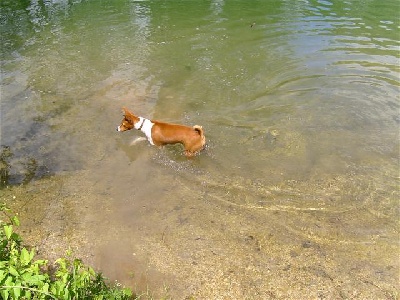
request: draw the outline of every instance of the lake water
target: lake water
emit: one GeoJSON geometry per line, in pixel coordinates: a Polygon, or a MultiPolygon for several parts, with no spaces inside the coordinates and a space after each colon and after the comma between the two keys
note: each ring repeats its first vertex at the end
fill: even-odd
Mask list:
{"type": "Polygon", "coordinates": [[[140,291],[150,290],[157,297],[209,299],[396,299],[399,295],[399,128],[400,120],[399,85],[399,2],[395,0],[320,1],[234,1],[65,1],[2,1],[0,5],[1,31],[1,198],[21,215],[23,237],[50,260],[60,256],[69,248],[108,277],[140,291]],[[121,106],[127,106],[138,115],[169,122],[203,126],[209,144],[200,155],[188,161],[177,144],[159,149],[144,142],[130,146],[131,141],[142,134],[135,131],[120,133],[115,130],[122,118],[121,106]]]}

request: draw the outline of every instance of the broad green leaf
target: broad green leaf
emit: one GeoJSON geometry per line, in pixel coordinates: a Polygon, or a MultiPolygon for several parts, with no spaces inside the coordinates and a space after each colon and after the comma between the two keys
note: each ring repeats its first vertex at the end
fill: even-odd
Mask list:
{"type": "Polygon", "coordinates": [[[28,273],[26,273],[21,276],[22,277],[22,281],[28,283],[29,285],[33,285],[38,286],[42,285],[46,282],[47,278],[45,275],[28,273]]]}
{"type": "Polygon", "coordinates": [[[22,266],[25,266],[29,264],[31,259],[30,256],[31,258],[30,254],[26,248],[23,248],[21,251],[20,255],[20,259],[22,266]]]}
{"type": "Polygon", "coordinates": [[[11,276],[8,276],[6,280],[4,285],[9,286],[13,285],[14,280],[12,279],[15,279],[11,276]]]}
{"type": "Polygon", "coordinates": [[[15,287],[11,290],[12,299],[14,300],[18,300],[20,298],[21,292],[21,288],[15,287]]]}
{"type": "Polygon", "coordinates": [[[68,282],[69,275],[70,274],[66,272],[66,273],[61,276],[63,282],[66,283],[68,282]]]}
{"type": "Polygon", "coordinates": [[[32,277],[34,276],[30,273],[26,272],[27,273],[22,274],[21,279],[22,277],[22,281],[30,284],[32,281],[32,277]]]}
{"type": "Polygon", "coordinates": [[[50,291],[53,295],[58,296],[60,295],[58,293],[59,281],[55,281],[50,287],[50,291]]]}
{"type": "Polygon", "coordinates": [[[6,276],[7,274],[4,270],[0,270],[0,284],[6,276]]]}
{"type": "Polygon", "coordinates": [[[48,283],[45,283],[42,288],[42,291],[46,293],[48,293],[49,285],[48,283]]]}
{"type": "Polygon", "coordinates": [[[71,297],[70,293],[68,288],[66,288],[68,287],[64,288],[64,299],[70,299],[71,297]]]}
{"type": "Polygon", "coordinates": [[[132,290],[128,288],[123,288],[122,290],[124,295],[130,297],[133,295],[132,290]]]}
{"type": "Polygon", "coordinates": [[[37,260],[33,263],[36,265],[41,266],[45,266],[47,264],[47,260],[37,260]]]}
{"type": "Polygon", "coordinates": [[[21,225],[20,224],[19,218],[16,216],[15,215],[12,219],[13,224],[17,226],[21,225]]]}
{"type": "Polygon", "coordinates": [[[19,274],[17,270],[12,266],[9,266],[9,273],[14,276],[17,277],[19,276],[19,274]]]}
{"type": "Polygon", "coordinates": [[[9,291],[6,289],[1,289],[0,292],[0,294],[3,300],[7,300],[9,296],[9,291]]]}
{"type": "Polygon", "coordinates": [[[29,254],[30,260],[31,261],[32,261],[35,255],[35,250],[36,249],[32,248],[29,254]]]}
{"type": "Polygon", "coordinates": [[[32,276],[32,282],[36,285],[40,285],[38,284],[45,281],[49,278],[47,276],[43,275],[36,275],[32,276]]]}
{"type": "Polygon", "coordinates": [[[56,260],[56,264],[60,265],[59,266],[59,270],[66,270],[67,268],[67,263],[65,259],[64,258],[60,258],[56,260]]]}
{"type": "Polygon", "coordinates": [[[7,239],[11,239],[10,238],[13,232],[13,228],[12,225],[4,225],[4,231],[6,235],[7,239]]]}

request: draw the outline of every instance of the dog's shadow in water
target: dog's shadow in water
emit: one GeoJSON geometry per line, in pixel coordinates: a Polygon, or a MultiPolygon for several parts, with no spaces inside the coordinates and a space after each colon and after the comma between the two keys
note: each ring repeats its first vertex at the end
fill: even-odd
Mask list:
{"type": "Polygon", "coordinates": [[[136,137],[130,142],[126,142],[126,140],[121,139],[117,141],[117,147],[123,151],[124,152],[131,162],[135,161],[140,157],[147,154],[152,153],[153,153],[154,149],[152,149],[154,146],[148,144],[147,139],[143,137],[136,137]]]}

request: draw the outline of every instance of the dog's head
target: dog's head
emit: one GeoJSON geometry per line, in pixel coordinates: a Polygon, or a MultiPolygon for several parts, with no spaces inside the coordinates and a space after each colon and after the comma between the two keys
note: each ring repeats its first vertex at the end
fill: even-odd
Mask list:
{"type": "Polygon", "coordinates": [[[124,107],[123,106],[122,110],[124,114],[124,118],[122,119],[121,124],[117,127],[117,131],[123,132],[124,131],[130,130],[133,128],[134,128],[135,123],[139,121],[139,118],[137,117],[126,108],[124,107]]]}

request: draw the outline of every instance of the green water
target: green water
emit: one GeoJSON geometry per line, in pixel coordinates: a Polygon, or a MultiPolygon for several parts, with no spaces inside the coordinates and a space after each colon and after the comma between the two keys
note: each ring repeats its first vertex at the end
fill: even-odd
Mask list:
{"type": "Polygon", "coordinates": [[[160,296],[165,283],[174,298],[223,299],[397,299],[399,291],[399,122],[399,1],[207,1],[4,1],[0,2],[1,30],[1,197],[25,215],[30,241],[50,256],[62,253],[67,246],[110,277],[141,291],[148,285],[160,296]],[[127,106],[140,116],[191,125],[200,124],[205,130],[208,143],[202,154],[192,160],[186,160],[179,145],[158,149],[143,143],[129,145],[139,132],[117,133],[122,106],[127,106]]]}

